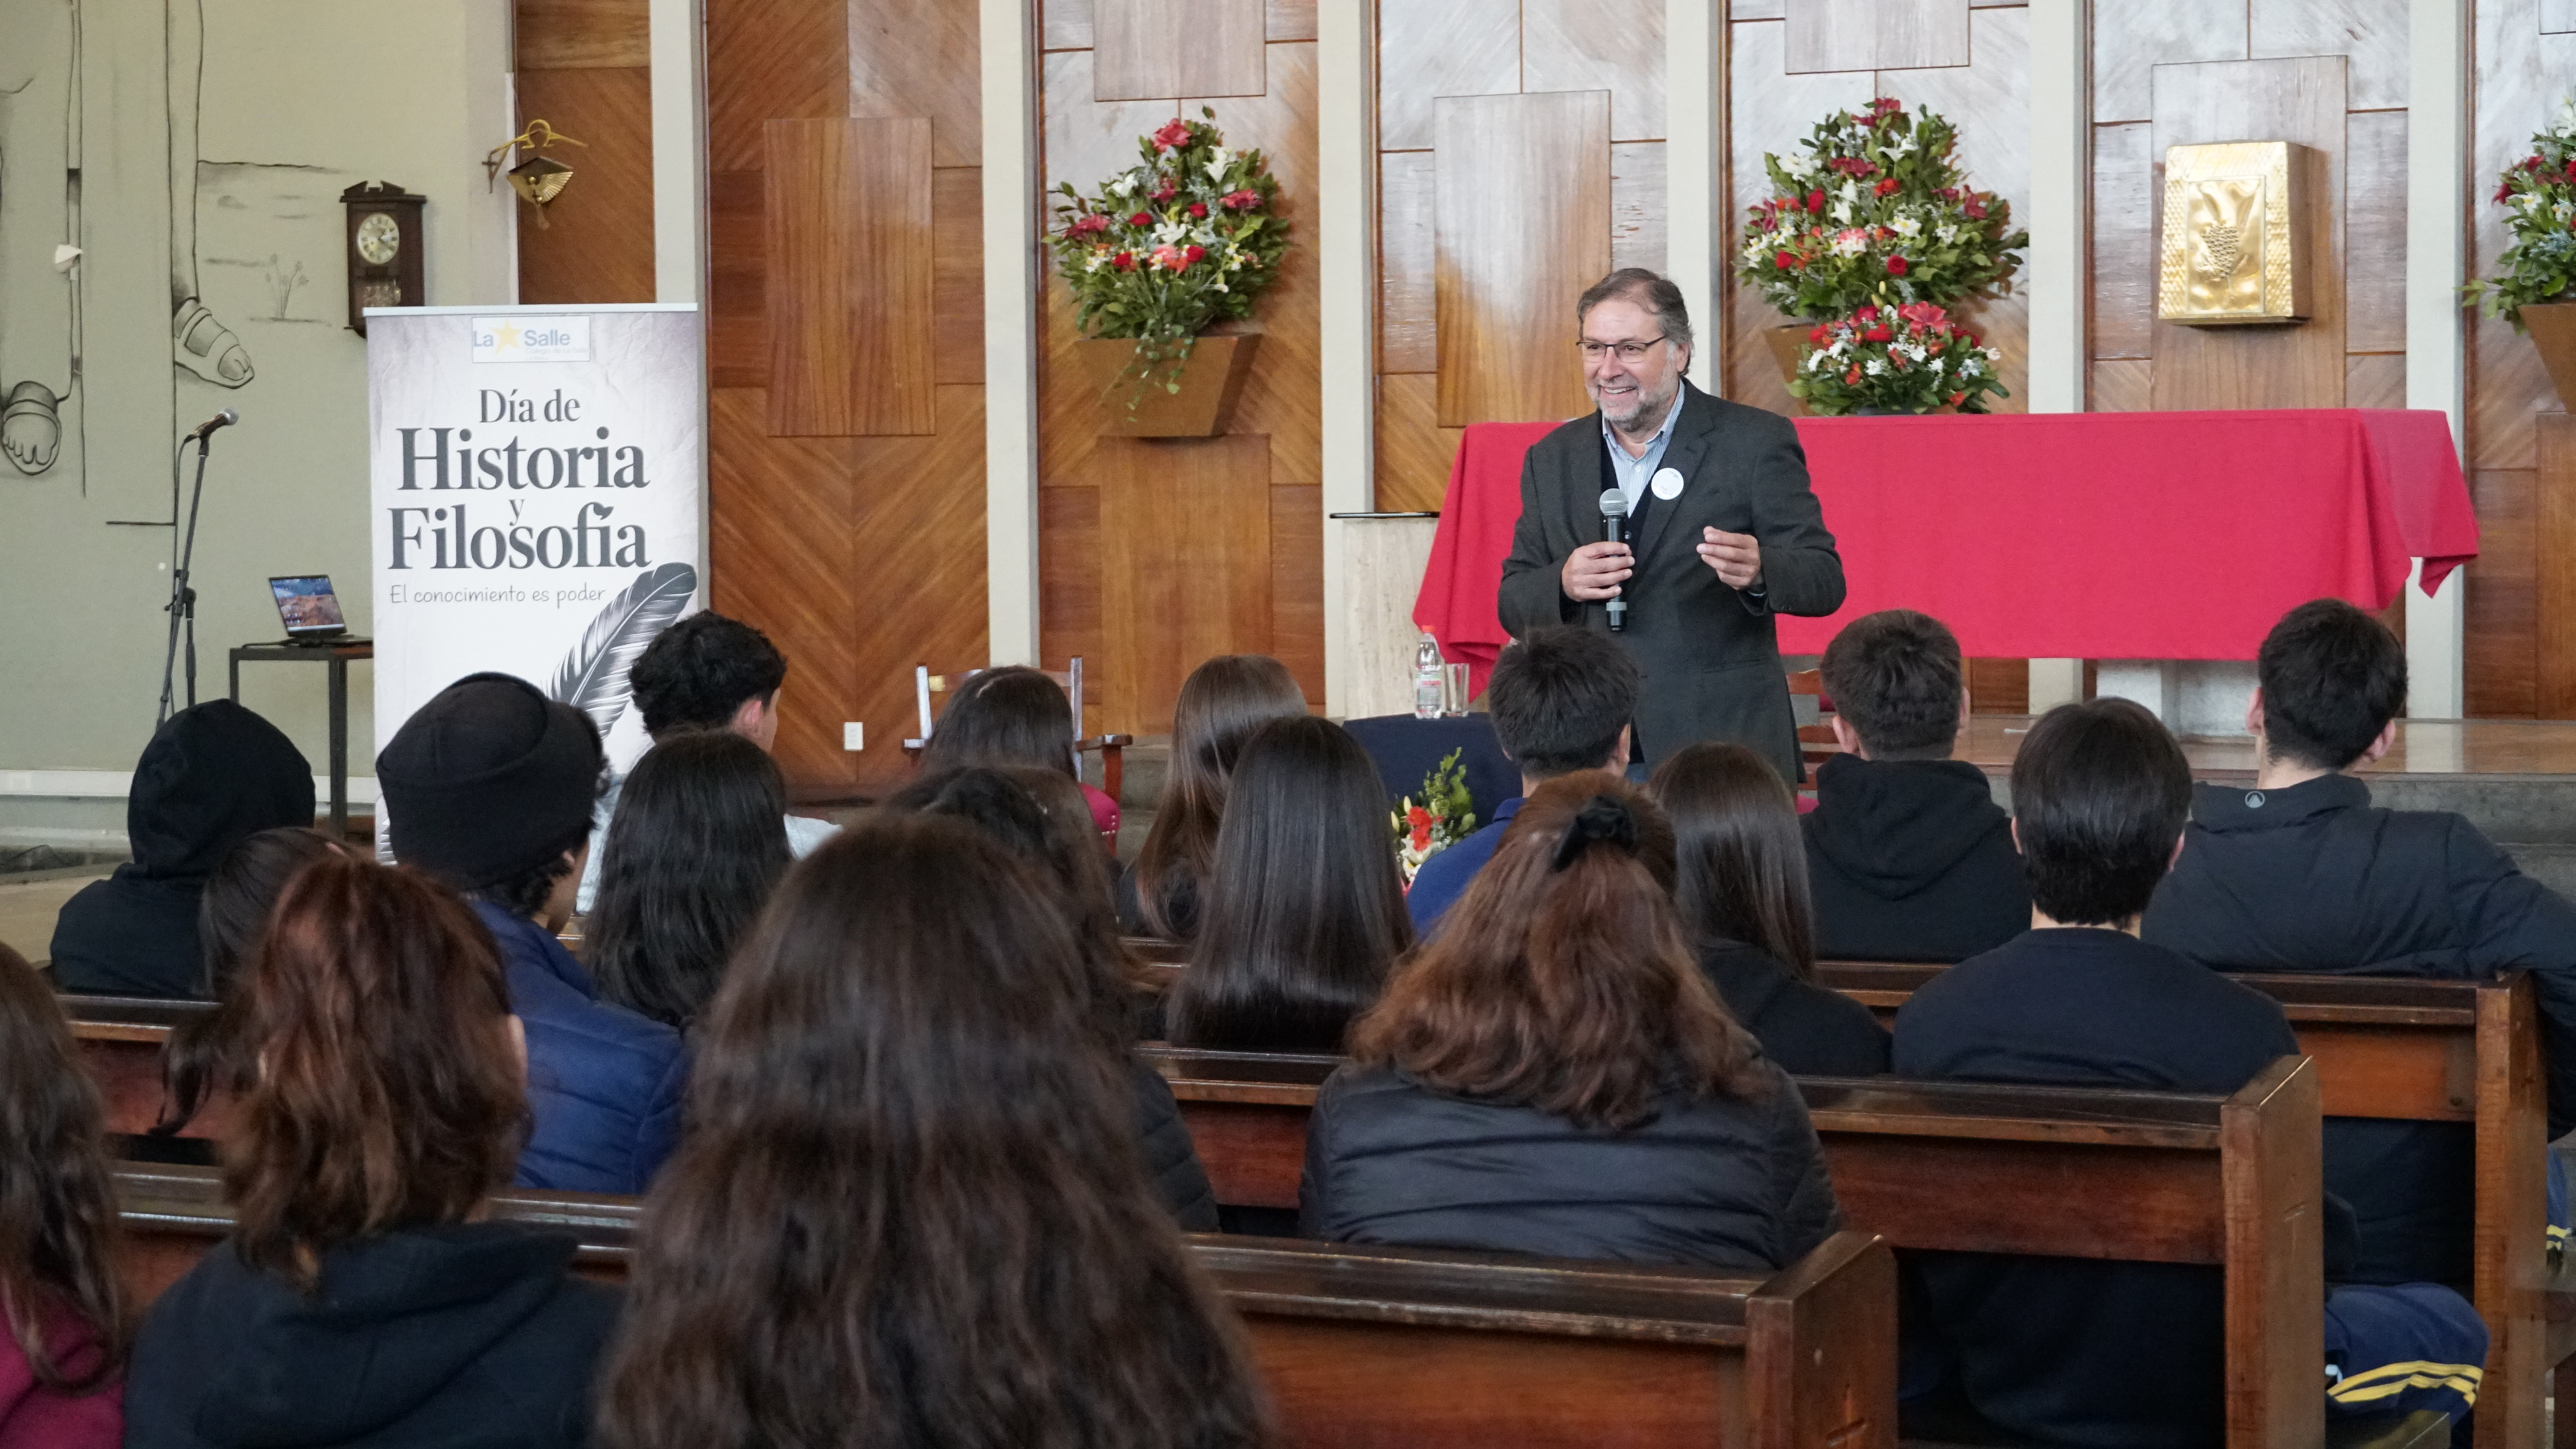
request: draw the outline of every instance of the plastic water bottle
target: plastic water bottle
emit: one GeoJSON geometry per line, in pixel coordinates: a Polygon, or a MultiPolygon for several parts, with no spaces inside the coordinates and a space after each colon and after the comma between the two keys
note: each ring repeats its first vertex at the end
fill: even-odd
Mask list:
{"type": "Polygon", "coordinates": [[[1434,636],[1427,630],[1420,634],[1417,647],[1414,686],[1414,713],[1418,719],[1435,719],[1443,716],[1445,703],[1445,674],[1442,657],[1434,636]]]}

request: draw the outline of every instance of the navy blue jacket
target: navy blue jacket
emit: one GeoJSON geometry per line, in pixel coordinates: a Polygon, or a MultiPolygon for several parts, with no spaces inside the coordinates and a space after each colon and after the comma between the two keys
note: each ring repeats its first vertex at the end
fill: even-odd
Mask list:
{"type": "MultiPolygon", "coordinates": [[[[2509,856],[2458,814],[2373,808],[2365,782],[2339,773],[2271,791],[2200,784],[2182,855],[2144,917],[2144,937],[2215,968],[2240,971],[2476,979],[2514,968],[2531,972],[2541,1017],[2552,1139],[2576,1127],[2576,907],[2519,871],[2509,856]]],[[[2469,1125],[2328,1118],[2324,1134],[2324,1186],[2350,1202],[2359,1217],[2363,1252],[2354,1281],[2463,1283],[2469,1276],[2473,1141],[2469,1125]]]]}
{"type": "MultiPolygon", "coordinates": [[[[2192,1449],[2224,1441],[2223,1270],[2193,1265],[2081,1262],[1972,1253],[1920,1253],[1906,1257],[1924,1290],[1933,1337],[1954,1357],[1958,1385],[1978,1412],[2012,1433],[2054,1443],[2120,1449],[2192,1449]]],[[[1907,1077],[2232,1094],[2280,1056],[2297,1053],[2296,1039],[2278,1003],[2174,953],[2106,929],[2062,928],[2028,931],[2008,944],[1953,967],[1914,993],[1894,1026],[1893,1068],[1907,1077]]]]}
{"type": "Polygon", "coordinates": [[[544,927],[479,900],[474,906],[495,937],[504,962],[512,1007],[524,1025],[528,1054],[528,1095],[534,1128],[520,1158],[516,1185],[546,1190],[640,1195],[676,1144],[687,1064],[681,1038],[671,1027],[599,999],[587,972],[544,927]]]}
{"type": "Polygon", "coordinates": [[[1424,860],[1407,892],[1407,908],[1417,937],[1427,937],[1444,914],[1463,896],[1477,873],[1491,860],[1505,832],[1524,800],[1515,796],[1495,808],[1491,822],[1424,860]]]}

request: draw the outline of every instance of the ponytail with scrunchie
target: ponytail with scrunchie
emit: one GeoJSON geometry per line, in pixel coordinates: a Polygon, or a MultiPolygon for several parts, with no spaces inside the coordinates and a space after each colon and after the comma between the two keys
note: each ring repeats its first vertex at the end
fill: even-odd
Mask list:
{"type": "Polygon", "coordinates": [[[1551,873],[1567,870],[1594,842],[1606,842],[1633,856],[1640,842],[1640,827],[1630,807],[1617,797],[1606,793],[1593,796],[1576,815],[1561,835],[1551,863],[1551,873]]]}

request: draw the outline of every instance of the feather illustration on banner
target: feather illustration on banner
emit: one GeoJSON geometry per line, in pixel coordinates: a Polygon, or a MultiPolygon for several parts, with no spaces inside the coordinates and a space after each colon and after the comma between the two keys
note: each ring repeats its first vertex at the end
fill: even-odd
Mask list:
{"type": "Polygon", "coordinates": [[[606,604],[559,667],[549,692],[550,699],[578,707],[592,719],[604,740],[630,701],[629,668],[636,657],[686,608],[696,589],[697,577],[692,565],[673,561],[646,571],[606,604]]]}

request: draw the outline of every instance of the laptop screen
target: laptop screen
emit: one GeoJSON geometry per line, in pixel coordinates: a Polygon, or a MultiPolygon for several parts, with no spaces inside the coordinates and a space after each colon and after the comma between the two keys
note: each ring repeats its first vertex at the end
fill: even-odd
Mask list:
{"type": "Polygon", "coordinates": [[[293,577],[273,577],[270,583],[282,620],[290,637],[313,637],[346,633],[345,619],[328,575],[293,577]]]}

